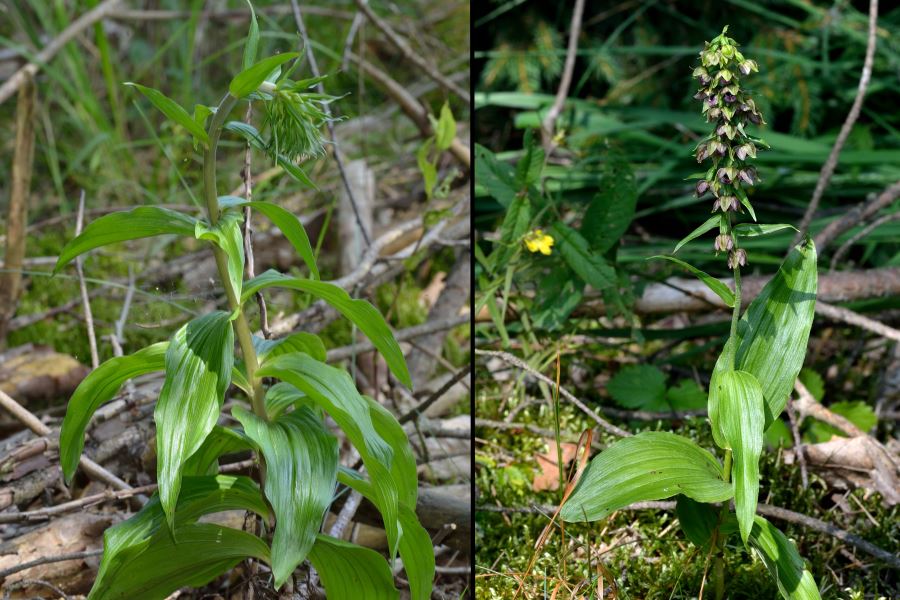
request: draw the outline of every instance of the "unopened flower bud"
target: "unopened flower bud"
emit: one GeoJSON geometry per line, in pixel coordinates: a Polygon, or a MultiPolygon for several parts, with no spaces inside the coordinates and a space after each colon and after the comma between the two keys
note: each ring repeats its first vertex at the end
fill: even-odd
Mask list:
{"type": "Polygon", "coordinates": [[[701,196],[709,190],[709,183],[705,180],[701,180],[697,182],[696,188],[696,192],[697,198],[701,196]]]}
{"type": "Polygon", "coordinates": [[[714,245],[715,252],[728,251],[732,250],[733,246],[733,241],[732,237],[726,234],[721,234],[715,238],[714,245]]]}
{"type": "Polygon", "coordinates": [[[749,185],[754,185],[754,181],[752,176],[752,172],[748,169],[740,170],[738,175],[739,179],[743,181],[749,185]]]}
{"type": "Polygon", "coordinates": [[[706,91],[701,89],[693,96],[693,98],[698,100],[702,100],[706,99],[708,95],[706,91]]]}
{"type": "Polygon", "coordinates": [[[732,269],[736,269],[740,266],[745,266],[747,263],[747,252],[743,249],[738,249],[730,252],[728,260],[728,267],[732,269]]]}

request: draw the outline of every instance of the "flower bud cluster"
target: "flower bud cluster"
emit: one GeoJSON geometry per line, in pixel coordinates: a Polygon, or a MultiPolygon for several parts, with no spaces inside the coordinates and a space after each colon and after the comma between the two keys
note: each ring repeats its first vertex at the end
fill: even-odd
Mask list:
{"type": "MultiPolygon", "coordinates": [[[[708,122],[714,124],[712,131],[696,146],[695,155],[698,162],[711,161],[711,165],[703,178],[695,185],[698,198],[709,192],[715,197],[712,210],[725,213],[742,211],[741,206],[750,206],[746,190],[758,182],[757,170],[747,160],[755,158],[758,146],[765,143],[748,135],[746,129],[750,124],[759,125],[765,123],[752,98],[741,88],[740,77],[758,71],[758,63],[743,56],[734,40],[726,36],[727,26],[720,35],[706,44],[700,55],[700,65],[694,69],[693,76],[701,86],[694,98],[702,102],[702,111],[708,122]]],[[[729,251],[728,265],[733,269],[746,264],[746,251],[735,249],[730,237],[723,232],[714,243],[715,251],[729,251]]]]}

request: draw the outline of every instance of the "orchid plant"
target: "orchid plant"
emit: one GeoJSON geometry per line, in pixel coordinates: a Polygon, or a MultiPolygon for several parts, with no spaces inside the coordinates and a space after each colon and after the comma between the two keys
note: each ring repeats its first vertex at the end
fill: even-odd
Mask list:
{"type": "Polygon", "coordinates": [[[559,512],[564,521],[597,521],[634,502],[677,497],[677,512],[684,535],[716,563],[712,573],[716,599],[726,595],[721,555],[726,544],[736,533],[742,544],[756,552],[773,577],[784,599],[818,599],[817,586],[793,543],[766,519],[756,514],[760,482],[759,464],[764,433],[783,412],[804,359],[813,316],[817,287],[816,250],[809,237],[792,249],[776,274],[742,313],[741,270],[751,258],[741,244],[743,239],[792,227],[784,224],[758,224],[748,192],[759,178],[752,160],[767,143],[751,134],[751,127],[765,123],[741,78],[759,70],[756,62],[744,56],[725,30],[705,46],[693,75],[701,87],[694,98],[702,102],[702,111],[712,129],[695,148],[696,161],[709,163],[707,171],[695,175],[697,196],[713,195],[712,216],[675,246],[675,252],[691,241],[714,230],[713,251],[724,254],[733,278],[733,289],[699,269],[673,256],[663,256],[696,274],[732,311],[730,334],[711,375],[708,402],[709,425],[723,460],[688,438],[666,431],[648,431],[614,442],[589,463],[559,512]],[[753,222],[737,222],[746,213],[753,222]]]}
{"type": "Polygon", "coordinates": [[[381,314],[367,301],[352,298],[341,287],[321,280],[309,239],[297,216],[277,204],[218,194],[216,171],[217,148],[222,133],[235,134],[266,154],[301,184],[313,185],[295,161],[325,155],[321,127],[327,117],[321,107],[333,98],[309,91],[321,78],[295,80],[290,76],[299,63],[297,52],[278,54],[257,61],[259,28],[254,14],[244,48],[243,65],[217,106],[196,105],[192,114],[157,90],[130,83],[167,117],[189,132],[202,155],[202,181],[206,212],[203,218],[153,205],[103,216],[90,224],[62,250],[55,272],[86,251],[113,243],[159,235],[173,235],[203,240],[213,252],[228,308],[191,319],[168,340],[105,362],[87,376],[71,397],[60,433],[60,459],[67,483],[73,480],[84,445],[84,433],[96,409],[113,398],[127,379],[164,370],[165,377],[155,408],[158,491],[136,514],[104,532],[104,555],[89,599],[160,599],[185,586],[201,587],[248,558],[267,566],[273,587],[282,588],[305,560],[315,569],[329,599],[399,598],[390,562],[375,551],[320,533],[325,516],[337,496],[338,484],[357,491],[381,511],[391,562],[399,553],[414,600],[431,598],[434,558],[430,537],[416,517],[417,481],[416,462],[404,430],[395,417],[373,399],[360,395],[348,371],[328,364],[325,346],[318,336],[300,330],[278,340],[254,335],[245,305],[258,291],[272,287],[287,288],[326,301],[368,337],[401,384],[412,386],[403,354],[381,314]],[[308,277],[291,277],[272,270],[245,281],[244,241],[241,226],[246,206],[268,218],[289,240],[308,269],[308,277]],[[237,509],[258,515],[263,528],[259,535],[202,520],[205,515],[237,509]],[[258,462],[259,478],[219,473],[220,456],[251,451],[258,462]],[[360,454],[362,470],[339,465],[339,440],[326,421],[328,416],[360,454]],[[230,118],[240,103],[263,104],[265,131],[230,118]],[[230,411],[238,427],[219,425],[224,401],[232,386],[246,398],[230,411]]]}

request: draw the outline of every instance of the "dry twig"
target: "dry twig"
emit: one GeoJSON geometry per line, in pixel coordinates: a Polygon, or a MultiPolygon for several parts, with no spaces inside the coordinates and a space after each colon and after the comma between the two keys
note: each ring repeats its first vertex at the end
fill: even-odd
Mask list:
{"type": "Polygon", "coordinates": [[[900,220],[900,212],[895,212],[880,217],[865,227],[859,232],[855,234],[845,242],[835,251],[830,264],[830,271],[834,271],[837,265],[840,261],[853,245],[870,234],[873,231],[882,225],[896,220],[900,220]]]}
{"type": "Polygon", "coordinates": [[[584,0],[575,0],[569,34],[569,39],[563,73],[554,101],[542,123],[542,131],[544,147],[548,152],[552,149],[555,132],[555,124],[561,112],[568,94],[573,74],[577,54],[578,38],[580,34],[585,2],[584,0]]]}
{"type": "Polygon", "coordinates": [[[831,319],[840,321],[857,326],[877,334],[883,337],[896,341],[900,341],[900,331],[894,328],[845,308],[829,304],[821,301],[817,301],[815,308],[816,313],[831,319]]]}
{"type": "MultiPolygon", "coordinates": [[[[76,259],[76,268],[87,331],[91,357],[92,368],[97,369],[100,364],[93,319],[88,293],[84,277],[83,268],[83,256],[79,255],[76,259]]],[[[84,205],[85,193],[82,188],[79,200],[75,233],[76,237],[81,234],[84,216],[84,205]]]]}
{"type": "Polygon", "coordinates": [[[864,204],[858,205],[827,225],[814,239],[818,251],[821,255],[827,246],[843,233],[870,218],[882,209],[888,206],[900,196],[900,181],[896,181],[872,200],[864,204]]]}

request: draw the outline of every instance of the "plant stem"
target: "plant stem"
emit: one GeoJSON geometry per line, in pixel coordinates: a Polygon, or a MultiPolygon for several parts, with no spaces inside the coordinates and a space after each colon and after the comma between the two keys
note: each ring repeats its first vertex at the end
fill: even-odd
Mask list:
{"type": "Polygon", "coordinates": [[[732,464],[732,449],[726,449],[725,452],[723,471],[724,480],[726,483],[730,481],[730,475],[732,464]]]}
{"type": "MultiPolygon", "coordinates": [[[[252,334],[240,301],[230,283],[227,266],[227,257],[222,249],[214,245],[213,249],[218,270],[231,310],[236,311],[235,328],[247,371],[247,378],[252,387],[251,402],[254,413],[263,420],[268,420],[264,402],[264,390],[260,379],[255,376],[258,366],[258,360],[252,341],[252,334]]],[[[219,209],[216,182],[216,150],[221,131],[227,117],[238,101],[233,95],[227,93],[219,104],[211,120],[208,132],[208,146],[204,155],[203,172],[204,195],[210,224],[216,224],[219,218],[219,209]]]]}

